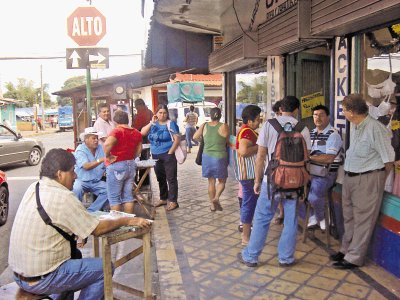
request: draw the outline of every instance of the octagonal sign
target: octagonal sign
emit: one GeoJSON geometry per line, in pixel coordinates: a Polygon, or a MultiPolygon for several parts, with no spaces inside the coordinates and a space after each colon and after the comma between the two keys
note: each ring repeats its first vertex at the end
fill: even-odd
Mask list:
{"type": "Polygon", "coordinates": [[[78,7],[67,19],[67,31],[69,36],[80,46],[94,46],[103,38],[106,33],[106,18],[94,7],[78,7]]]}

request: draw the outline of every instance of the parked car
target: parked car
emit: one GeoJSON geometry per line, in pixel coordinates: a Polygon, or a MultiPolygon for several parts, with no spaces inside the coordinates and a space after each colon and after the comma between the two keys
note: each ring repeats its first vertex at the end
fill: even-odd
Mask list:
{"type": "Polygon", "coordinates": [[[0,226],[5,224],[7,220],[8,216],[9,206],[9,193],[6,175],[3,171],[0,171],[0,226]]]}
{"type": "Polygon", "coordinates": [[[31,138],[23,138],[20,133],[17,133],[13,130],[3,124],[0,124],[0,166],[12,164],[21,162],[25,162],[31,166],[38,165],[41,159],[45,153],[45,149],[42,142],[36,140],[31,138]]]}
{"type": "Polygon", "coordinates": [[[198,126],[206,122],[211,121],[210,115],[210,111],[213,107],[217,107],[217,105],[211,102],[186,103],[182,102],[176,102],[168,104],[169,115],[171,120],[177,122],[179,129],[182,134],[185,134],[185,122],[183,122],[187,114],[190,110],[190,106],[193,105],[195,106],[195,113],[199,115],[198,126]]]}

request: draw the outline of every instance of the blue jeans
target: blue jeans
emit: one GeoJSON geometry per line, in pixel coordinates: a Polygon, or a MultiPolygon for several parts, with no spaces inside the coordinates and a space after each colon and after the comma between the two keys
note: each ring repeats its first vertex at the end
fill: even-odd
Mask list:
{"type": "MultiPolygon", "coordinates": [[[[269,229],[270,223],[273,218],[280,199],[279,194],[276,194],[272,207],[272,201],[268,198],[267,183],[263,182],[257,203],[253,220],[253,227],[248,245],[242,251],[242,257],[247,262],[254,263],[258,263],[258,258],[264,247],[269,229]]],[[[294,262],[295,258],[294,257],[296,243],[297,227],[298,223],[296,209],[297,203],[297,199],[282,199],[282,203],[285,212],[284,225],[278,245],[278,256],[279,262],[288,264],[294,262]]]]}
{"type": "Polygon", "coordinates": [[[111,206],[119,205],[124,203],[133,202],[133,185],[136,174],[136,164],[134,160],[126,160],[113,163],[106,168],[107,180],[107,193],[109,202],[111,206]]]}
{"type": "Polygon", "coordinates": [[[258,195],[254,193],[254,181],[253,179],[251,180],[241,180],[240,183],[242,186],[242,191],[243,195],[242,198],[242,202],[240,212],[240,219],[242,223],[247,224],[251,224],[252,222],[256,206],[258,197],[258,195]]]}
{"type": "Polygon", "coordinates": [[[80,294],[78,299],[87,300],[95,300],[102,299],[104,292],[104,277],[102,259],[100,258],[85,258],[83,259],[71,259],[66,261],[55,270],[45,276],[35,284],[31,285],[27,282],[21,280],[14,275],[14,279],[19,286],[26,291],[35,294],[43,294],[50,295],[52,299],[57,299],[61,293],[68,291],[76,291],[81,290],[80,294]]]}
{"type": "MultiPolygon", "coordinates": [[[[329,172],[327,177],[312,176],[311,180],[311,184],[308,196],[308,200],[312,207],[312,211],[311,215],[315,215],[318,221],[321,221],[325,219],[325,212],[324,208],[325,202],[327,195],[328,190],[333,186],[336,180],[337,176],[337,172],[329,172]]],[[[299,206],[299,216],[304,219],[306,214],[305,211],[305,204],[299,206]]]]}
{"type": "Polygon", "coordinates": [[[85,192],[91,192],[97,196],[96,200],[86,209],[90,212],[100,211],[107,203],[107,187],[105,182],[101,180],[97,181],[81,181],[80,179],[76,179],[73,186],[73,191],[77,198],[81,201],[85,192]]]}
{"type": "Polygon", "coordinates": [[[192,148],[192,142],[193,136],[196,131],[196,128],[194,127],[186,127],[185,131],[185,135],[187,146],[189,149],[192,148]]]}

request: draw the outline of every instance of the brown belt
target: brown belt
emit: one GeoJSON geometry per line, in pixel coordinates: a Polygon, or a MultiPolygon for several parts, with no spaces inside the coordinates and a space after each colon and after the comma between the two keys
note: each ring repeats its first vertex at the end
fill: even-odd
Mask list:
{"type": "Polygon", "coordinates": [[[378,172],[383,171],[385,171],[385,167],[384,167],[380,169],[370,170],[365,172],[357,173],[345,171],[345,175],[350,176],[348,177],[353,177],[366,174],[378,171],[378,172]]]}
{"type": "Polygon", "coordinates": [[[33,277],[25,277],[15,272],[14,271],[14,276],[18,278],[23,281],[28,282],[33,282],[38,281],[46,277],[47,273],[46,275],[37,276],[33,277]]]}

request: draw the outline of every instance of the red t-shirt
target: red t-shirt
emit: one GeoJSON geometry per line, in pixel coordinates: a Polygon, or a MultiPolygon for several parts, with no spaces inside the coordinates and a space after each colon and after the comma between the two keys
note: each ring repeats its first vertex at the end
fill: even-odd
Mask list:
{"type": "Polygon", "coordinates": [[[236,145],[236,149],[239,149],[239,136],[240,138],[241,139],[245,139],[249,140],[255,145],[257,141],[258,135],[255,131],[250,128],[247,124],[243,124],[239,131],[237,135],[236,145]]]}
{"type": "Polygon", "coordinates": [[[133,127],[139,130],[140,130],[145,126],[151,121],[153,116],[153,112],[147,108],[144,108],[137,111],[137,114],[135,118],[134,125],[133,127]]]}
{"type": "Polygon", "coordinates": [[[141,133],[137,129],[133,128],[118,127],[113,129],[109,135],[114,137],[117,139],[117,143],[113,147],[109,153],[117,157],[116,162],[120,161],[129,160],[135,159],[136,151],[138,145],[142,140],[141,133]]]}

